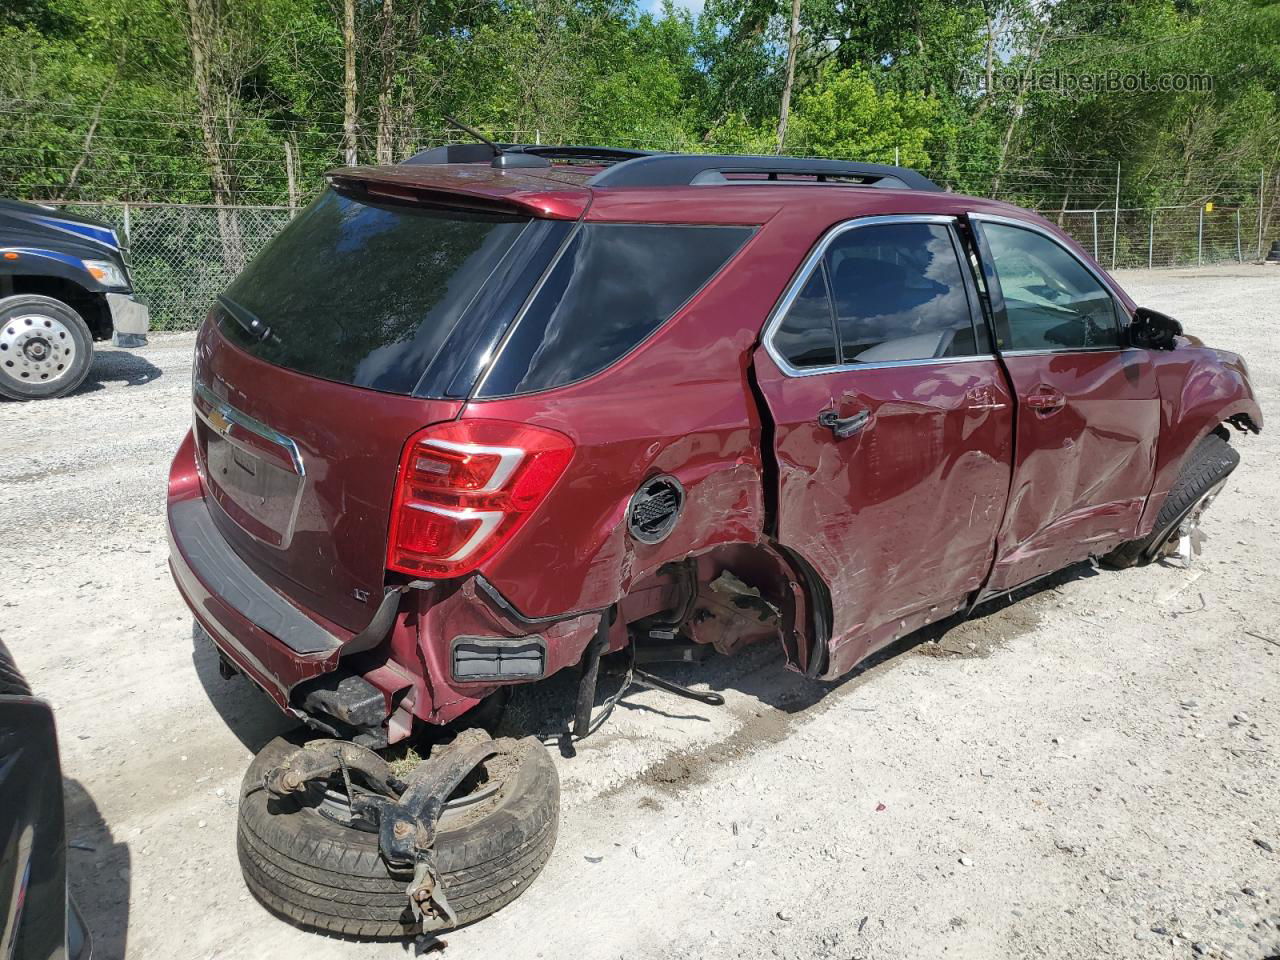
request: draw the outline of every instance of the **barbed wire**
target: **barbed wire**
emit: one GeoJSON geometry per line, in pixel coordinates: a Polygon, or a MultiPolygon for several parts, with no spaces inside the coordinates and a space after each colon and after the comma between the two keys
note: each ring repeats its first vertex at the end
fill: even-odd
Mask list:
{"type": "MultiPolygon", "coordinates": [[[[345,132],[340,121],[297,120],[245,114],[234,137],[218,123],[209,142],[196,115],[172,111],[104,108],[90,139],[90,118],[71,101],[38,102],[0,98],[0,137],[8,130],[8,141],[0,144],[0,195],[73,207],[113,224],[127,236],[136,286],[151,303],[158,329],[184,329],[197,323],[216,294],[325,184],[319,172],[343,164],[345,132]],[[206,152],[211,145],[228,157],[234,202],[214,205],[206,152]],[[41,143],[28,146],[14,136],[33,129],[27,115],[39,119],[41,143]],[[135,128],[123,136],[111,127],[124,122],[135,128]]],[[[1040,161],[1015,155],[1006,163],[980,156],[917,165],[944,188],[1015,202],[1055,221],[1106,266],[1159,266],[1260,258],[1280,223],[1280,180],[1274,170],[1244,173],[1196,160],[1175,169],[1119,169],[1119,193],[1115,158],[1059,154],[1040,161]]],[[[686,140],[657,135],[609,136],[609,145],[661,151],[738,152],[746,145],[732,139],[686,140]]],[[[421,148],[471,141],[463,132],[395,121],[388,128],[400,159],[421,148]]],[[[501,142],[591,142],[558,130],[486,128],[486,134],[501,142]]],[[[892,164],[909,151],[888,147],[841,159],[892,164]]],[[[375,128],[363,126],[356,140],[363,158],[371,157],[375,128]]]]}
{"type": "MultiPolygon", "coordinates": [[[[115,225],[127,241],[135,287],[151,304],[156,329],[192,329],[203,317],[213,299],[228,285],[238,271],[290,221],[295,210],[285,205],[226,205],[149,202],[72,201],[55,205],[70,207],[115,225]]],[[[1164,206],[1156,208],[1087,209],[1070,208],[1052,213],[1051,218],[1106,267],[1157,267],[1261,259],[1275,231],[1267,229],[1260,237],[1259,226],[1265,224],[1266,211],[1254,206],[1217,207],[1207,214],[1203,206],[1164,206]]]]}

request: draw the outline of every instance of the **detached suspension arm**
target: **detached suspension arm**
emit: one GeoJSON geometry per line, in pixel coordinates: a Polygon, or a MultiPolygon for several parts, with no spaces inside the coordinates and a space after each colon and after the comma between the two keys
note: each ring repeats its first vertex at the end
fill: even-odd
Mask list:
{"type": "Polygon", "coordinates": [[[352,814],[377,825],[380,853],[390,872],[413,873],[406,892],[411,910],[425,932],[456,926],[457,916],[448,901],[434,854],[437,825],[450,796],[474,769],[503,748],[480,731],[467,732],[448,747],[420,763],[404,782],[395,778],[384,760],[372,751],[346,741],[316,740],[296,750],[286,761],[267,774],[265,786],[272,794],[283,796],[302,791],[309,782],[325,780],[341,771],[347,788],[352,814]],[[375,793],[352,787],[351,770],[360,773],[375,793]]]}

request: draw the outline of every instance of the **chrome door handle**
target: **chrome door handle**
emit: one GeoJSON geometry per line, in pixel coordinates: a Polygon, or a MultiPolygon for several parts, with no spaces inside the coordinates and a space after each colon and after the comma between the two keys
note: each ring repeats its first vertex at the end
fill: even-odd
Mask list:
{"type": "Polygon", "coordinates": [[[824,410],[818,416],[817,421],[819,425],[831,429],[836,439],[845,439],[855,434],[864,428],[870,422],[871,414],[869,410],[862,410],[848,417],[842,418],[833,410],[824,410]]]}
{"type": "Polygon", "coordinates": [[[1046,413],[1056,410],[1066,405],[1066,397],[1062,394],[1055,391],[1051,392],[1046,391],[1029,394],[1025,400],[1026,405],[1039,412],[1046,413]]]}

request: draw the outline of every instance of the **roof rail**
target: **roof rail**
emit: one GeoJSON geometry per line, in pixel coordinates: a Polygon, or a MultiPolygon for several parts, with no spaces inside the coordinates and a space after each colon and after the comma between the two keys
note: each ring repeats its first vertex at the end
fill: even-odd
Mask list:
{"type": "Polygon", "coordinates": [[[524,145],[519,148],[523,152],[555,160],[564,161],[579,160],[609,164],[623,163],[629,160],[657,155],[652,151],[598,146],[560,146],[524,145]]]}
{"type": "MultiPolygon", "coordinates": [[[[649,151],[597,146],[573,146],[518,144],[496,144],[505,155],[524,155],[546,161],[546,163],[530,163],[529,166],[545,166],[554,161],[561,162],[583,161],[591,163],[614,164],[654,155],[649,151]]],[[[478,163],[492,162],[494,166],[507,166],[496,162],[501,156],[495,157],[493,148],[483,143],[463,143],[436,147],[421,151],[404,160],[404,164],[418,165],[435,164],[478,163]]]]}
{"type": "Polygon", "coordinates": [[[857,181],[860,185],[884,188],[941,191],[938,185],[915,170],[903,167],[828,159],[774,156],[673,154],[650,154],[618,163],[595,175],[588,183],[595,187],[678,186],[734,183],[733,174],[753,174],[767,181],[779,181],[780,177],[813,177],[820,181],[831,179],[857,181]]]}

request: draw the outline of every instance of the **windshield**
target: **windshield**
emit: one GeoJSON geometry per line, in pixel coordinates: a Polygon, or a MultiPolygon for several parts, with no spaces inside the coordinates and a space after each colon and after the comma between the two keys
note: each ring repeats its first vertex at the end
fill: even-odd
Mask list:
{"type": "Polygon", "coordinates": [[[219,328],[233,343],[269,363],[330,380],[409,395],[485,284],[529,223],[529,218],[435,208],[364,203],[330,190],[317,199],[282,231],[220,297],[219,328]]]}

